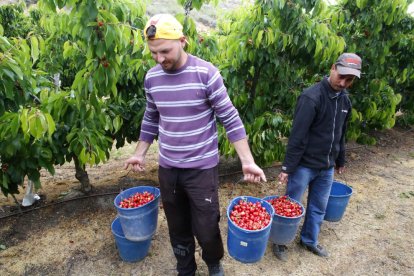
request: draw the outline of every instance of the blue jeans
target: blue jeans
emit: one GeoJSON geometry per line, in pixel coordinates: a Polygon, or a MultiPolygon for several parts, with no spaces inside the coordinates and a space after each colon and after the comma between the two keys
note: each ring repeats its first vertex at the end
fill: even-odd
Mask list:
{"type": "Polygon", "coordinates": [[[324,169],[313,169],[301,166],[300,165],[294,173],[289,174],[287,188],[287,195],[296,200],[301,201],[303,195],[308,187],[308,197],[305,218],[301,232],[301,239],[303,243],[312,246],[316,246],[318,243],[318,237],[325,213],[332,185],[334,173],[334,168],[324,169]]]}

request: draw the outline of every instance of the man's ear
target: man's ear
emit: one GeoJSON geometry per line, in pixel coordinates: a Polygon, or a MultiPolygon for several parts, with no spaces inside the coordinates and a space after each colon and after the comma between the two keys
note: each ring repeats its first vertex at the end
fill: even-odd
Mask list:
{"type": "Polygon", "coordinates": [[[184,36],[179,39],[179,40],[182,46],[182,48],[184,48],[188,42],[187,43],[186,36],[185,38],[184,36]]]}

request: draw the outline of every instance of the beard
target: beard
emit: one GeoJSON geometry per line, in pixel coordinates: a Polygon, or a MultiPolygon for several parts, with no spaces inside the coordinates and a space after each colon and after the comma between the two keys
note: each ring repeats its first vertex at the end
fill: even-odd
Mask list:
{"type": "Polygon", "coordinates": [[[169,71],[177,69],[175,63],[176,65],[176,62],[168,61],[164,61],[164,62],[160,64],[163,69],[165,70],[169,70],[169,71]]]}
{"type": "Polygon", "coordinates": [[[167,59],[165,60],[160,64],[164,71],[165,70],[171,71],[180,69],[184,64],[184,57],[182,51],[178,52],[176,57],[172,59],[167,59]]]}

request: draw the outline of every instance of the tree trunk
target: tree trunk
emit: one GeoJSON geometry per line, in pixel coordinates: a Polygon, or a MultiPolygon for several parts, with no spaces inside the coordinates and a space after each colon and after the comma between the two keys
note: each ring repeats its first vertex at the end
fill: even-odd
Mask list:
{"type": "Polygon", "coordinates": [[[90,192],[92,188],[90,184],[89,178],[86,170],[85,169],[85,165],[81,166],[79,161],[77,157],[74,157],[75,166],[76,172],[75,176],[78,181],[80,182],[81,186],[81,191],[85,193],[86,193],[90,192]]]}

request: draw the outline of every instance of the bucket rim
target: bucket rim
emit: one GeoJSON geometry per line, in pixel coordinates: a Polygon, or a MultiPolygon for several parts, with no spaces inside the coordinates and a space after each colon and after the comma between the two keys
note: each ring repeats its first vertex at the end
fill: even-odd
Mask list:
{"type": "MultiPolygon", "coordinates": [[[[289,199],[294,202],[300,205],[302,209],[302,214],[298,216],[292,217],[288,217],[277,214],[275,210],[274,215],[275,216],[285,219],[289,219],[294,220],[303,217],[306,211],[306,210],[302,203],[288,196],[289,199]]],[[[265,200],[270,199],[282,197],[279,195],[274,195],[272,196],[267,196],[263,198],[265,200]]]]}
{"type": "Polygon", "coordinates": [[[114,202],[115,207],[122,210],[135,210],[146,206],[154,202],[159,199],[160,195],[160,191],[159,188],[152,186],[148,186],[145,185],[141,186],[137,186],[131,187],[127,189],[123,190],[115,197],[114,202]],[[137,207],[127,208],[120,207],[116,202],[119,197],[121,199],[120,202],[124,199],[122,196],[122,194],[128,191],[139,187],[152,189],[157,192],[152,194],[154,194],[154,199],[151,201],[143,205],[137,207]]]}
{"type": "MultiPolygon", "coordinates": [[[[114,231],[114,224],[118,222],[120,223],[120,219],[117,215],[113,221],[112,220],[111,227],[111,231],[113,235],[117,237],[122,239],[126,239],[125,235],[122,235],[121,235],[114,231]]],[[[121,226],[121,230],[122,232],[122,228],[121,226]]],[[[123,232],[121,233],[123,234],[123,232]]]]}
{"type": "Polygon", "coordinates": [[[273,220],[273,216],[275,212],[273,206],[269,203],[260,198],[251,196],[237,196],[230,201],[230,203],[227,208],[227,212],[226,212],[228,220],[231,224],[233,226],[237,228],[237,229],[247,233],[259,233],[259,232],[267,230],[267,228],[271,227],[273,220]],[[263,202],[271,208],[272,212],[271,214],[270,212],[270,220],[268,225],[263,228],[256,230],[250,230],[242,228],[235,224],[230,218],[230,207],[235,200],[241,200],[248,199],[248,198],[252,199],[256,199],[261,202],[261,203],[263,207],[263,202]]]}
{"type": "MultiPolygon", "coordinates": [[[[329,197],[339,198],[344,197],[350,197],[353,193],[354,192],[352,187],[351,186],[340,181],[335,180],[332,182],[332,186],[335,185],[343,186],[348,189],[349,189],[350,193],[347,193],[343,195],[334,195],[330,194],[329,197]]],[[[332,192],[332,188],[331,186],[331,190],[332,192]]]]}

